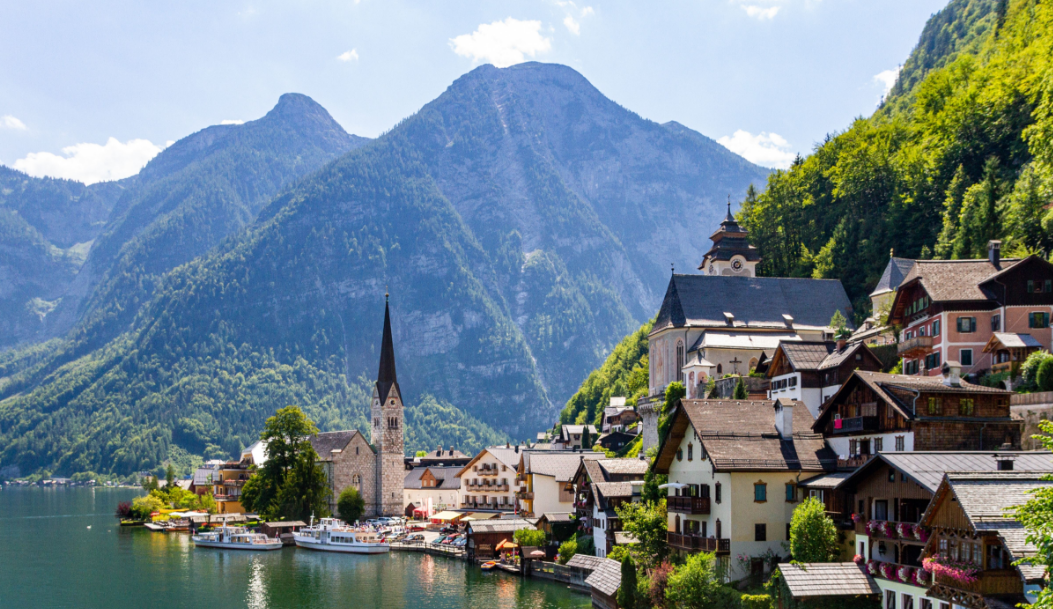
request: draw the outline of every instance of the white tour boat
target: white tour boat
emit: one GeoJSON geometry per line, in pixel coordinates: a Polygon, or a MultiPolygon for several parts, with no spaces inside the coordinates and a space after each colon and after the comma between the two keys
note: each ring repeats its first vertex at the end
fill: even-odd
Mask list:
{"type": "Polygon", "coordinates": [[[280,539],[270,538],[263,534],[250,532],[246,527],[238,527],[224,526],[213,531],[197,533],[191,537],[196,547],[217,548],[264,551],[281,549],[283,544],[280,539]]]}
{"type": "Polygon", "coordinates": [[[338,519],[330,518],[322,518],[317,525],[313,524],[294,533],[294,540],[297,547],[314,550],[336,552],[363,554],[375,554],[390,552],[390,544],[375,532],[357,529],[348,526],[338,519]]]}

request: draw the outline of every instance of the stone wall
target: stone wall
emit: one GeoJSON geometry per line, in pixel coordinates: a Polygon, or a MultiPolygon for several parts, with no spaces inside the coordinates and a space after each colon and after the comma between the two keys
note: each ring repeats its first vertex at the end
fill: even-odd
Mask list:
{"type": "Polygon", "coordinates": [[[659,413],[664,401],[664,396],[639,397],[636,410],[641,417],[641,426],[642,442],[641,453],[645,453],[652,446],[657,447],[659,442],[658,431],[658,425],[659,413]]]}
{"type": "Polygon", "coordinates": [[[332,512],[336,515],[336,503],[341,492],[348,487],[353,485],[357,487],[365,502],[365,516],[370,517],[376,515],[377,507],[375,471],[376,467],[376,456],[371,448],[359,432],[352,439],[346,448],[338,453],[334,453],[331,465],[331,487],[333,494],[330,501],[332,512]]]}

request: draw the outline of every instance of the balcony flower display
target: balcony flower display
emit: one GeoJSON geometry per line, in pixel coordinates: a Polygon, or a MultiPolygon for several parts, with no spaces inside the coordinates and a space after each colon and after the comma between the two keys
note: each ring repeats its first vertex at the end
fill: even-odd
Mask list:
{"type": "Polygon", "coordinates": [[[923,542],[927,542],[929,537],[929,533],[923,529],[920,525],[915,525],[913,529],[913,538],[919,541],[923,542]]]}
{"type": "Polygon", "coordinates": [[[895,538],[896,528],[892,523],[886,521],[870,520],[867,524],[868,533],[872,536],[880,536],[888,538],[895,538]]]}
{"type": "Polygon", "coordinates": [[[863,557],[862,556],[857,554],[853,558],[853,562],[858,565],[863,565],[865,561],[863,557]]]}
{"type": "Polygon", "coordinates": [[[862,519],[862,515],[858,513],[852,513],[851,518],[854,523],[859,523],[862,519]]]}
{"type": "Polygon", "coordinates": [[[878,576],[878,567],[879,563],[875,560],[871,560],[867,562],[867,569],[869,573],[873,576],[878,576]]]}
{"type": "Polygon", "coordinates": [[[925,559],[924,558],[923,563],[925,570],[931,573],[935,576],[943,576],[962,584],[971,584],[976,582],[978,578],[979,569],[973,564],[966,562],[954,561],[943,555],[936,555],[925,559]]]}
{"type": "Polygon", "coordinates": [[[900,522],[895,525],[896,531],[900,537],[905,539],[909,539],[914,537],[914,531],[915,527],[909,523],[900,522]]]}
{"type": "Polygon", "coordinates": [[[895,580],[895,566],[891,563],[880,563],[879,568],[880,575],[884,578],[890,580],[895,580]]]}
{"type": "Polygon", "coordinates": [[[931,578],[929,572],[924,569],[915,569],[913,573],[914,580],[914,584],[920,587],[928,587],[931,583],[931,578]]]}
{"type": "Polygon", "coordinates": [[[905,583],[912,583],[914,579],[914,574],[913,576],[914,569],[910,567],[906,566],[900,566],[896,572],[896,580],[905,583]]]}

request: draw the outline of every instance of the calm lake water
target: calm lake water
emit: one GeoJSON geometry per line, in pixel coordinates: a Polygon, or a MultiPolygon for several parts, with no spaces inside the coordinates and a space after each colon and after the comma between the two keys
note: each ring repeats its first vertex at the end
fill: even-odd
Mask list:
{"type": "Polygon", "coordinates": [[[589,598],[557,584],[499,573],[486,573],[459,560],[396,551],[382,556],[337,555],[293,549],[258,553],[194,548],[187,534],[152,533],[141,528],[120,529],[112,514],[118,502],[128,500],[141,493],[131,489],[53,489],[8,487],[0,492],[0,609],[44,608],[129,609],[164,607],[280,609],[289,608],[380,608],[441,609],[583,608],[590,606],[589,598]]]}

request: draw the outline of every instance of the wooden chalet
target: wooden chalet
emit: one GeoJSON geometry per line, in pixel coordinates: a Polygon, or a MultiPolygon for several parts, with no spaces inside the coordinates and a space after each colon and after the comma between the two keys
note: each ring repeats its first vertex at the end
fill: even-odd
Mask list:
{"type": "Polygon", "coordinates": [[[926,450],[994,450],[1000,448],[1014,449],[1020,447],[1021,423],[1010,417],[1009,391],[972,384],[960,379],[955,362],[946,362],[944,377],[933,377],[883,373],[857,370],[827,402],[812,427],[826,437],[831,446],[848,465],[858,465],[874,453],[926,450]]]}
{"type": "Polygon", "coordinates": [[[1026,541],[1026,530],[1006,511],[1023,504],[1032,497],[1031,492],[1036,489],[1053,487],[1053,481],[1046,480],[1048,473],[1010,471],[949,473],[944,476],[929,507],[922,518],[922,525],[931,529],[931,536],[925,547],[924,557],[935,561],[940,567],[932,570],[932,585],[927,595],[967,609],[1000,609],[1027,602],[1026,594],[1035,592],[1046,584],[1044,567],[1026,565],[1014,566],[1013,561],[1036,555],[1037,549],[1026,541]]]}
{"type": "Polygon", "coordinates": [[[642,489],[642,482],[648,468],[648,461],[623,457],[623,459],[582,460],[571,482],[575,489],[574,508],[582,525],[583,532],[593,534],[597,555],[604,558],[617,544],[616,534],[622,530],[616,508],[623,503],[639,499],[642,489]]]}
{"type": "Polygon", "coordinates": [[[802,401],[808,408],[814,418],[818,415],[823,402],[835,393],[844,381],[857,369],[881,372],[883,365],[866,345],[860,342],[848,344],[845,340],[835,341],[785,341],[779,344],[767,369],[767,375],[771,382],[769,392],[771,398],[785,398],[802,401]]]}

